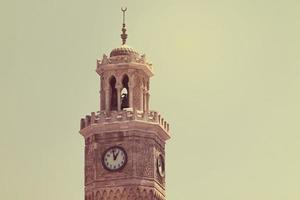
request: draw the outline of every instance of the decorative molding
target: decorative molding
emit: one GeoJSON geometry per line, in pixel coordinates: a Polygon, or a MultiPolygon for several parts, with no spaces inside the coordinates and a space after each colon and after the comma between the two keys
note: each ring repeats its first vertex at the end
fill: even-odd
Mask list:
{"type": "Polygon", "coordinates": [[[125,109],[126,110],[118,111],[113,111],[109,112],[103,111],[98,111],[96,114],[86,115],[86,117],[81,119],[80,126],[80,130],[81,130],[90,126],[93,124],[102,123],[108,123],[126,121],[143,120],[141,121],[150,122],[156,124],[158,124],[162,129],[168,133],[169,133],[169,125],[161,116],[158,112],[154,111],[144,112],[139,110],[125,109]]]}
{"type": "Polygon", "coordinates": [[[146,187],[136,186],[129,186],[127,187],[106,188],[97,189],[93,191],[88,194],[87,195],[88,200],[165,200],[165,197],[157,191],[155,189],[146,187]]]}
{"type": "Polygon", "coordinates": [[[137,55],[127,56],[129,55],[124,55],[109,57],[105,54],[103,54],[102,59],[98,59],[97,62],[97,68],[101,67],[103,65],[112,64],[129,63],[134,63],[143,64],[147,65],[150,70],[152,70],[152,64],[147,61],[146,56],[145,54],[141,55],[142,56],[137,55]]]}

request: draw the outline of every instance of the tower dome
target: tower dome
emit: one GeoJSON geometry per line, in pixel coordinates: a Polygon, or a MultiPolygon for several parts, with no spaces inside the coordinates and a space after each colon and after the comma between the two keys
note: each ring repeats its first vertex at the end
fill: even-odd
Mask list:
{"type": "Polygon", "coordinates": [[[110,57],[121,56],[139,56],[139,53],[131,47],[128,46],[124,44],[123,45],[119,47],[112,50],[110,54],[110,57]]]}
{"type": "Polygon", "coordinates": [[[126,32],[125,16],[125,11],[128,9],[126,8],[121,10],[124,12],[123,13],[123,22],[121,38],[122,40],[122,44],[121,46],[116,48],[111,51],[110,56],[110,57],[121,56],[131,56],[138,57],[139,55],[139,53],[131,47],[127,46],[126,44],[126,40],[128,36],[126,32]]]}

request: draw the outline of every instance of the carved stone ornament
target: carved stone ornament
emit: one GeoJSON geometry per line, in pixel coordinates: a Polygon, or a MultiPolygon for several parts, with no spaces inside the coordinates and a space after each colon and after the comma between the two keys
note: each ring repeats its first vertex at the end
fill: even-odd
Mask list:
{"type": "Polygon", "coordinates": [[[103,56],[101,64],[109,64],[109,60],[106,54],[103,54],[103,56]]]}
{"type": "Polygon", "coordinates": [[[165,200],[164,196],[163,196],[153,189],[152,188],[142,187],[136,187],[134,186],[130,187],[125,187],[109,188],[99,189],[87,196],[92,200],[92,199],[97,200],[165,200]]]}
{"type": "Polygon", "coordinates": [[[139,63],[145,64],[146,62],[146,55],[144,54],[142,54],[139,60],[139,63]]]}
{"type": "Polygon", "coordinates": [[[143,177],[148,177],[150,178],[154,176],[153,153],[153,149],[152,145],[148,142],[141,140],[137,140],[137,149],[136,151],[138,152],[137,157],[138,155],[137,162],[138,160],[137,167],[137,175],[143,177]]]}

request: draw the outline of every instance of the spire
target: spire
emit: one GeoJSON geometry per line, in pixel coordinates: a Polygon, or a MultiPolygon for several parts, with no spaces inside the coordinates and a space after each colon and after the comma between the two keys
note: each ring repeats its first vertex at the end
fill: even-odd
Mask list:
{"type": "Polygon", "coordinates": [[[127,7],[126,6],[124,10],[122,6],[121,10],[123,13],[123,24],[121,37],[122,41],[122,45],[123,45],[127,42],[126,41],[128,34],[127,36],[126,31],[125,16],[125,12],[127,11],[127,7]]]}

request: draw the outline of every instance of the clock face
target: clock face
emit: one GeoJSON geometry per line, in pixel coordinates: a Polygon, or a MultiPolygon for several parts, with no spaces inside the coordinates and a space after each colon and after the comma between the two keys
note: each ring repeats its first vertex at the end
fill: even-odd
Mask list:
{"type": "Polygon", "coordinates": [[[162,155],[159,155],[157,159],[157,168],[158,174],[162,177],[166,176],[165,175],[165,166],[164,159],[162,155]]]}
{"type": "Polygon", "coordinates": [[[127,159],[127,155],[125,150],[121,147],[117,146],[113,146],[106,150],[102,156],[102,163],[105,169],[109,170],[110,171],[116,171],[121,169],[126,165],[127,159]]]}

